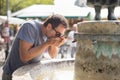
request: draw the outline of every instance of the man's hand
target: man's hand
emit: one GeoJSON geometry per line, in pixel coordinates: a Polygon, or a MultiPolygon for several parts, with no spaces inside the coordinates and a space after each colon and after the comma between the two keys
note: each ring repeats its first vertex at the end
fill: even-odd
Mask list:
{"type": "Polygon", "coordinates": [[[49,46],[48,50],[49,54],[51,57],[52,58],[54,58],[55,57],[58,50],[58,47],[62,45],[64,43],[65,39],[64,37],[58,37],[54,38],[47,39],[49,40],[46,42],[49,46]]]}
{"type": "Polygon", "coordinates": [[[54,46],[58,47],[62,45],[65,41],[65,38],[63,37],[57,37],[55,38],[50,38],[47,42],[48,45],[50,46],[54,46]]]}

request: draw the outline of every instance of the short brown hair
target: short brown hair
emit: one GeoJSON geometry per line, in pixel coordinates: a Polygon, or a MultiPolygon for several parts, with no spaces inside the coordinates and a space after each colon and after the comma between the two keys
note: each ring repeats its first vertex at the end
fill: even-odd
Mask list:
{"type": "Polygon", "coordinates": [[[53,14],[53,15],[48,17],[45,21],[43,25],[46,27],[49,23],[51,24],[53,28],[55,28],[60,24],[64,25],[65,28],[68,28],[68,23],[67,19],[63,16],[58,14],[53,14]]]}

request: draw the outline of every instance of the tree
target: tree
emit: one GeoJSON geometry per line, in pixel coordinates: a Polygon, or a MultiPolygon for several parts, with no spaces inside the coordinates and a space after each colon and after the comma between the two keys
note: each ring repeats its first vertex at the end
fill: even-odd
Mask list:
{"type": "MultiPolygon", "coordinates": [[[[12,11],[10,12],[14,12],[21,9],[34,4],[53,4],[53,0],[8,0],[9,2],[8,1],[9,9],[10,10],[12,11]]],[[[6,11],[7,13],[6,8],[6,0],[0,0],[0,15],[6,15],[6,11]]]]}
{"type": "Polygon", "coordinates": [[[4,14],[3,15],[6,13],[6,1],[4,0],[0,0],[0,15],[4,14]]]}

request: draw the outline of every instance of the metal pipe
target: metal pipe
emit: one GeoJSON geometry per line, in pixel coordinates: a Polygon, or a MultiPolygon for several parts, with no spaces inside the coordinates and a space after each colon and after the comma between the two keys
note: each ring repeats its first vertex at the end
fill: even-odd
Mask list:
{"type": "MultiPolygon", "coordinates": [[[[6,22],[7,26],[5,27],[9,27],[9,8],[8,10],[9,7],[8,0],[6,0],[6,10],[7,18],[6,22]]],[[[7,39],[6,45],[5,56],[5,60],[7,58],[9,51],[9,36],[5,38],[7,39]]]]}

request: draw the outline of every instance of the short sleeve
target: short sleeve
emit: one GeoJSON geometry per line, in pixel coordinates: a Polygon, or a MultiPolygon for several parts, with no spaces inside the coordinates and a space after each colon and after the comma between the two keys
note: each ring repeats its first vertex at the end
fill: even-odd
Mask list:
{"type": "Polygon", "coordinates": [[[36,34],[35,36],[36,31],[35,27],[31,24],[29,23],[25,23],[25,25],[24,23],[18,33],[17,38],[18,38],[25,41],[32,43],[34,43],[35,39],[36,34]]]}

